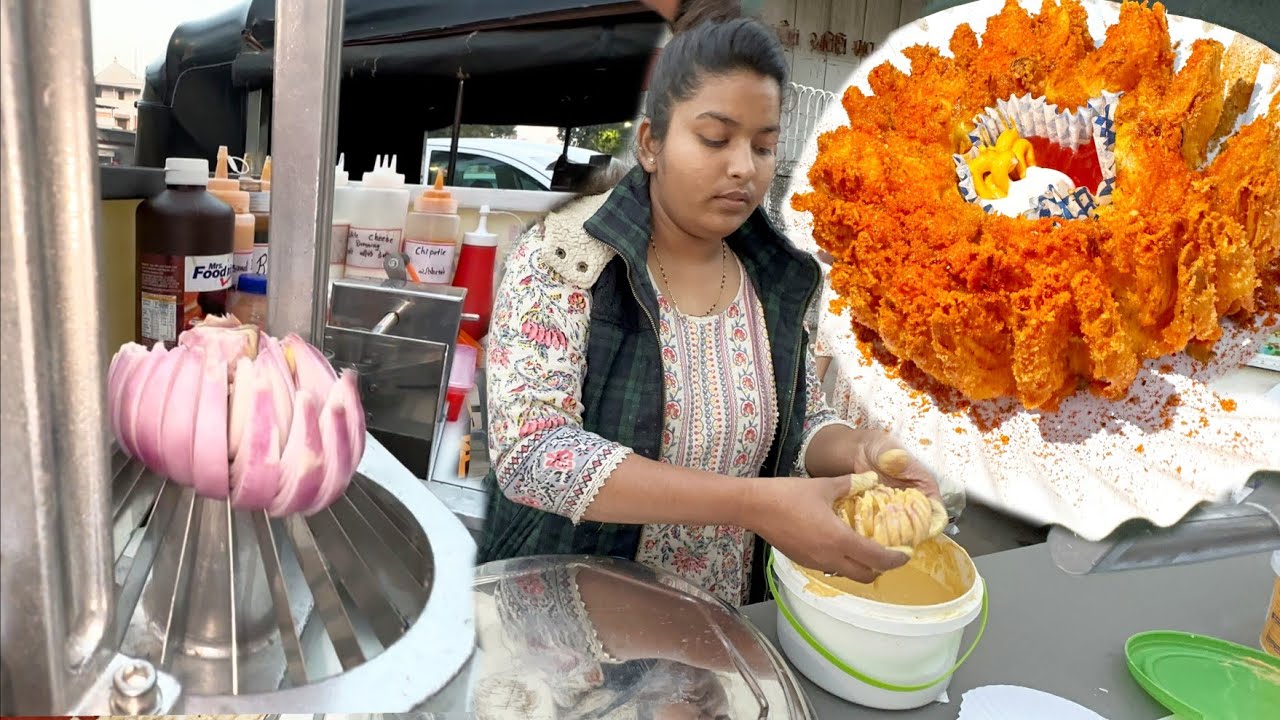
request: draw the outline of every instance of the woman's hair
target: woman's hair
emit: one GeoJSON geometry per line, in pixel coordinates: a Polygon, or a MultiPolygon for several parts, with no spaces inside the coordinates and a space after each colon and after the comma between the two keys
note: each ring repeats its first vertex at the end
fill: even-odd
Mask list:
{"type": "MultiPolygon", "coordinates": [[[[691,8],[677,19],[677,27],[684,25],[689,28],[676,34],[662,51],[650,77],[644,112],[650,121],[654,138],[664,139],[669,128],[673,105],[693,97],[706,76],[723,75],[738,71],[748,71],[775,80],[781,90],[787,83],[787,65],[781,44],[774,32],[753,18],[719,19],[723,8],[691,8]],[[705,12],[686,23],[686,17],[693,12],[705,12]]],[[[689,5],[700,4],[701,0],[693,0],[689,5]]]]}
{"type": "Polygon", "coordinates": [[[740,18],[742,16],[740,0],[681,0],[671,27],[673,34],[683,33],[707,21],[722,22],[740,18]]]}

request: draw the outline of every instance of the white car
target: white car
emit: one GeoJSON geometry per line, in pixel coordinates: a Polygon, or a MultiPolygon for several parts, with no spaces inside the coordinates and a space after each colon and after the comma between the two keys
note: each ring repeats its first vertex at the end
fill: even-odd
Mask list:
{"type": "MultiPolygon", "coordinates": [[[[457,159],[452,186],[494,189],[547,191],[551,187],[553,167],[563,151],[563,145],[542,143],[511,139],[460,138],[457,159]]],[[[438,169],[447,169],[451,142],[450,137],[428,139],[425,146],[423,167],[429,169],[423,184],[433,184],[438,169]]],[[[574,163],[587,164],[600,153],[577,147],[569,147],[569,160],[574,163]]]]}

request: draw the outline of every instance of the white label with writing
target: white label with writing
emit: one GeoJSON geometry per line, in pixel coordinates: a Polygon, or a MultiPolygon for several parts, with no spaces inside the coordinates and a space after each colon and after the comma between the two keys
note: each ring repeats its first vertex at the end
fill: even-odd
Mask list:
{"type": "Polygon", "coordinates": [[[233,275],[233,254],[229,253],[221,255],[199,256],[185,256],[185,263],[184,288],[185,292],[214,292],[230,288],[233,275]]]}
{"type": "Polygon", "coordinates": [[[409,257],[409,261],[423,283],[448,284],[452,282],[454,270],[454,260],[457,252],[455,242],[434,242],[406,240],[404,244],[404,251],[409,257]]]}
{"type": "Polygon", "coordinates": [[[253,254],[252,250],[240,252],[235,252],[233,258],[233,275],[236,279],[242,274],[250,272],[251,262],[252,264],[253,254]]]}
{"type": "Polygon", "coordinates": [[[398,252],[401,244],[402,231],[398,229],[376,229],[358,228],[353,226],[349,228],[346,265],[359,268],[376,269],[382,268],[384,259],[389,253],[398,252]]]}
{"type": "Polygon", "coordinates": [[[331,264],[345,264],[347,258],[348,238],[350,227],[349,223],[343,222],[335,222],[331,228],[331,236],[329,260],[331,264]]]}
{"type": "Polygon", "coordinates": [[[268,271],[268,253],[269,245],[265,243],[259,243],[254,245],[249,272],[260,274],[265,276],[268,271]]]}

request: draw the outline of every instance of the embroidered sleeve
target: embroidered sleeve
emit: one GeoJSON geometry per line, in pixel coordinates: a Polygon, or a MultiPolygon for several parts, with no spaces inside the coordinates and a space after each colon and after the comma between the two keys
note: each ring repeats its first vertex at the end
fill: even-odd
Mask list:
{"type": "Polygon", "coordinates": [[[803,430],[803,439],[793,473],[801,477],[808,477],[805,461],[810,443],[819,431],[830,425],[837,424],[853,427],[837,414],[827,403],[817,374],[815,352],[807,352],[805,359],[806,412],[803,430]]]}
{"type": "MultiPolygon", "coordinates": [[[[487,353],[490,450],[498,483],[505,495],[513,501],[567,517],[577,524],[612,471],[631,451],[582,428],[581,386],[585,370],[585,350],[588,336],[591,300],[587,276],[568,279],[556,269],[568,259],[576,272],[589,263],[582,256],[545,241],[543,232],[536,230],[522,239],[508,257],[508,265],[496,297],[487,353]]],[[[600,258],[588,257],[591,264],[585,272],[598,271],[600,258]]]]}

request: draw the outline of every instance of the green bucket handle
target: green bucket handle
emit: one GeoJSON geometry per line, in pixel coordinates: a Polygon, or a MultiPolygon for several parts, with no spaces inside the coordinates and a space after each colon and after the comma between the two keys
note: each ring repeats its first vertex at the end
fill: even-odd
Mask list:
{"type": "Polygon", "coordinates": [[[771,548],[765,575],[768,587],[781,613],[802,639],[830,663],[846,674],[870,686],[884,690],[896,692],[914,692],[924,690],[934,686],[953,675],[964,663],[976,648],[984,633],[988,618],[988,592],[984,584],[979,625],[976,636],[967,650],[962,654],[954,665],[935,680],[919,685],[895,685],[868,676],[851,667],[832,653],[813,637],[798,621],[787,606],[782,594],[778,592],[775,579],[774,554],[771,548]]]}

